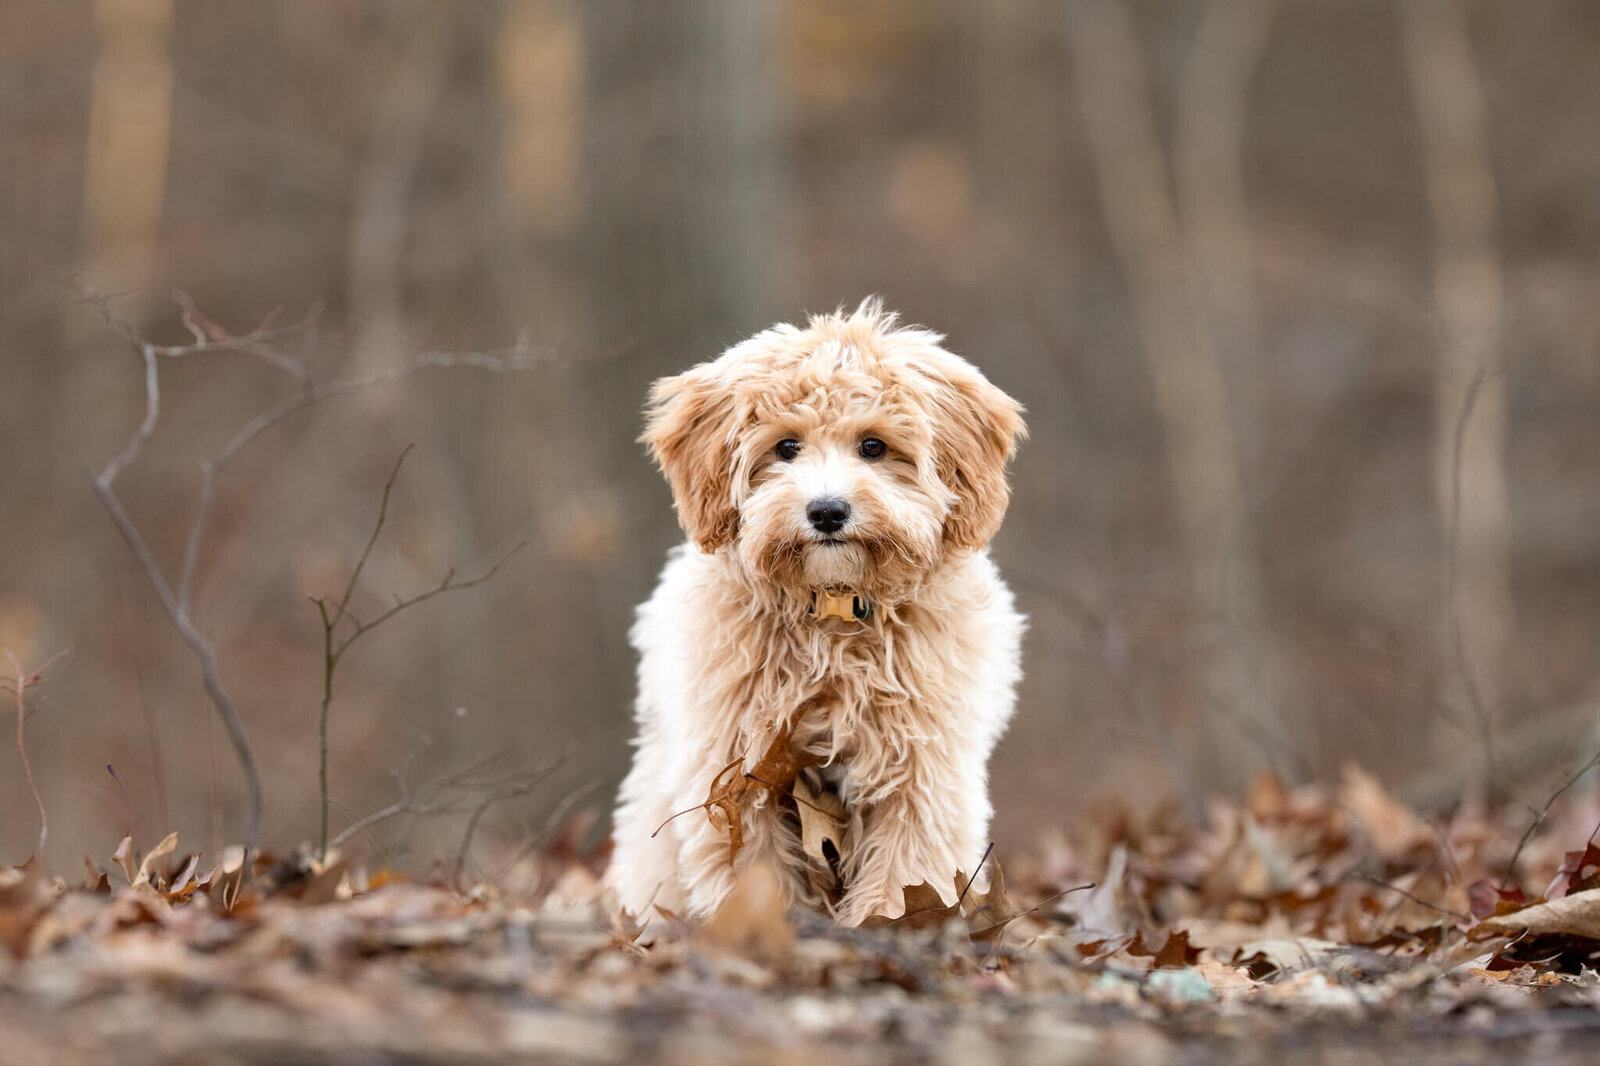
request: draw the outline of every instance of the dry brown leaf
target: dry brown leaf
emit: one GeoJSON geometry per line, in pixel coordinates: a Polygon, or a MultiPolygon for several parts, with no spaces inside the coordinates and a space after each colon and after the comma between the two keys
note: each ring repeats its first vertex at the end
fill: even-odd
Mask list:
{"type": "Polygon", "coordinates": [[[752,863],[739,873],[733,890],[700,933],[700,941],[713,948],[766,963],[778,963],[787,959],[794,945],[795,930],[788,917],[782,886],[778,874],[768,863],[752,863]]]}
{"type": "Polygon", "coordinates": [[[954,877],[955,903],[947,905],[937,890],[928,882],[902,888],[904,911],[900,917],[874,916],[862,923],[868,927],[890,927],[904,929],[919,929],[942,926],[952,918],[964,916],[973,942],[988,942],[998,937],[1008,924],[1026,912],[1016,907],[1007,894],[1003,874],[997,860],[990,859],[992,869],[988,888],[979,893],[972,889],[971,880],[959,871],[954,877]]]}
{"type": "Polygon", "coordinates": [[[310,905],[329,902],[337,897],[340,884],[345,881],[349,861],[341,857],[331,862],[312,876],[300,882],[297,886],[298,891],[296,897],[302,904],[310,905]]]}
{"type": "Polygon", "coordinates": [[[751,789],[762,786],[792,800],[794,786],[801,768],[815,763],[814,758],[794,750],[790,729],[786,726],[776,734],[761,758],[750,771],[740,772],[744,759],[736,759],[718,772],[712,779],[706,800],[701,804],[673,814],[667,822],[696,810],[704,810],[714,827],[729,834],[729,863],[734,863],[743,846],[743,813],[750,802],[751,789]]]}
{"type": "Polygon", "coordinates": [[[988,889],[980,893],[969,889],[965,900],[964,909],[971,931],[971,939],[979,942],[992,940],[998,936],[1010,922],[1021,916],[1024,912],[1015,906],[1007,894],[1003,872],[997,858],[991,858],[990,863],[991,870],[988,889]]]}
{"type": "Polygon", "coordinates": [[[1343,769],[1337,801],[1350,811],[1363,826],[1379,854],[1386,859],[1400,859],[1416,848],[1430,846],[1433,842],[1433,831],[1408,808],[1394,799],[1376,778],[1353,763],[1347,763],[1343,769]]]}
{"type": "Polygon", "coordinates": [[[845,806],[837,794],[824,790],[813,790],[806,779],[802,777],[796,779],[793,789],[800,821],[802,849],[807,856],[826,867],[836,869],[845,852],[843,845],[848,816],[845,806]]]}
{"type": "Polygon", "coordinates": [[[97,894],[109,892],[109,881],[107,875],[100,871],[91,860],[85,857],[84,862],[86,877],[82,887],[84,891],[97,894]]]}
{"type": "Polygon", "coordinates": [[[174,831],[169,834],[145,855],[132,882],[133,887],[155,884],[155,869],[158,862],[174,852],[177,846],[178,834],[174,831]]]}
{"type": "Polygon", "coordinates": [[[713,826],[729,835],[729,864],[734,863],[743,845],[743,827],[742,823],[743,797],[750,787],[750,780],[738,772],[743,760],[739,759],[723,768],[713,779],[708,792],[708,798],[702,806],[713,826]],[[717,816],[720,812],[723,824],[718,825],[717,816]]]}
{"type": "Polygon", "coordinates": [[[825,789],[813,789],[805,774],[795,779],[793,794],[800,823],[802,851],[812,861],[807,872],[813,887],[826,899],[836,903],[844,893],[840,872],[846,853],[846,836],[848,828],[848,813],[839,795],[825,789]]]}
{"type": "Polygon", "coordinates": [[[1199,951],[1190,945],[1187,933],[1178,929],[1170,934],[1166,943],[1155,956],[1155,965],[1159,968],[1180,968],[1188,966],[1198,961],[1199,951]]]}
{"type": "Polygon", "coordinates": [[[1538,935],[1552,934],[1567,935],[1600,940],[1600,889],[1589,889],[1554,900],[1534,904],[1511,913],[1485,918],[1470,930],[1470,937],[1480,939],[1491,936],[1531,934],[1538,935]]]}
{"type": "Polygon", "coordinates": [[[134,847],[132,838],[129,834],[122,839],[113,854],[112,859],[124,872],[129,884],[132,884],[137,874],[137,864],[134,858],[134,847]]]}
{"type": "Polygon", "coordinates": [[[1341,945],[1312,937],[1286,937],[1261,940],[1243,945],[1238,951],[1234,961],[1235,965],[1246,967],[1253,977],[1262,978],[1282,973],[1293,973],[1321,966],[1341,945]]]}
{"type": "MultiPolygon", "coordinates": [[[[862,923],[865,928],[890,927],[904,929],[919,929],[943,925],[951,918],[959,916],[960,912],[958,904],[945,904],[938,891],[926,881],[915,886],[903,886],[902,893],[904,908],[900,917],[893,918],[883,915],[870,916],[862,923]]],[[[955,881],[958,896],[965,880],[958,875],[955,881]]]]}

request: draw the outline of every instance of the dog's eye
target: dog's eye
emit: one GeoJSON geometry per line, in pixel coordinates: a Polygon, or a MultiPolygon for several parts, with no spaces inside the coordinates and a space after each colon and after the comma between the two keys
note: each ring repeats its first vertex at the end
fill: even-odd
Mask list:
{"type": "Polygon", "coordinates": [[[798,455],[801,449],[800,441],[792,439],[784,439],[778,443],[775,450],[777,455],[781,460],[786,462],[794,460],[798,455]]]}
{"type": "Polygon", "coordinates": [[[886,445],[882,440],[875,438],[867,438],[862,440],[858,448],[858,452],[861,457],[870,460],[880,458],[886,453],[886,445]]]}

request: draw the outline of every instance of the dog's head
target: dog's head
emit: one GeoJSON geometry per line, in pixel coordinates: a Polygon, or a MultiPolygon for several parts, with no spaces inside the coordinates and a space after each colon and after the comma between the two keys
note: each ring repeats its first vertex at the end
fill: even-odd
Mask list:
{"type": "Polygon", "coordinates": [[[654,384],[644,438],[671,483],[680,523],[702,551],[732,547],[747,568],[782,586],[797,589],[843,586],[889,594],[913,585],[951,549],[981,549],[997,531],[1010,497],[1004,468],[1024,430],[1020,406],[963,359],[940,348],[940,334],[898,326],[877,300],[867,300],[852,314],[818,315],[803,329],[783,324],[764,331],[709,362],[654,384]]]}

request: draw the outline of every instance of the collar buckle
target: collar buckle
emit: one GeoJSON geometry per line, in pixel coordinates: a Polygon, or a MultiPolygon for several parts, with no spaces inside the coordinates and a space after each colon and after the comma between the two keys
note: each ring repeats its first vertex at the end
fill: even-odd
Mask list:
{"type": "Polygon", "coordinates": [[[819,619],[836,618],[846,621],[864,622],[872,616],[873,604],[867,597],[850,589],[826,588],[812,593],[808,614],[819,619]]]}

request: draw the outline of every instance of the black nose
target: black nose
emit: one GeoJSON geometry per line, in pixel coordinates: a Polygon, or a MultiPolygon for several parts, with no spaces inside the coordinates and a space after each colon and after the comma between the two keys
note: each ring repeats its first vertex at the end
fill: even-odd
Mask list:
{"type": "Polygon", "coordinates": [[[851,513],[850,505],[844,500],[837,498],[819,498],[811,501],[807,508],[807,518],[816,530],[825,534],[837,533],[843,526],[851,513]]]}

